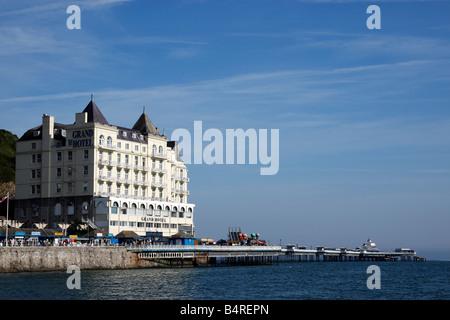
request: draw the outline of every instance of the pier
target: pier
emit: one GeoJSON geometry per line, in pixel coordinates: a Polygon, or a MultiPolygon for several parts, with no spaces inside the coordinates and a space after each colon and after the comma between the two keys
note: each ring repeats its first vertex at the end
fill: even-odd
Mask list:
{"type": "Polygon", "coordinates": [[[293,246],[285,248],[278,246],[231,246],[209,245],[156,245],[137,248],[129,248],[128,250],[137,254],[139,260],[144,260],[151,261],[162,266],[172,267],[203,266],[221,266],[244,265],[260,265],[284,262],[323,262],[338,261],[342,262],[347,261],[425,261],[425,258],[417,257],[415,252],[408,249],[407,251],[397,250],[391,252],[375,251],[351,250],[346,248],[334,249],[322,247],[316,247],[315,249],[297,248],[293,246]]]}
{"type": "Polygon", "coordinates": [[[138,248],[130,248],[128,250],[137,254],[139,259],[151,261],[163,265],[173,267],[198,266],[220,266],[243,265],[260,265],[276,263],[280,262],[279,256],[284,255],[281,246],[231,246],[209,245],[153,245],[148,247],[138,248]]]}
{"type": "Polygon", "coordinates": [[[288,246],[287,249],[282,249],[283,254],[282,256],[284,261],[313,262],[342,261],[426,261],[426,258],[422,257],[417,257],[415,251],[408,249],[398,249],[391,252],[377,251],[355,250],[344,248],[340,248],[338,249],[334,248],[316,247],[316,249],[296,248],[293,246],[288,246]]]}

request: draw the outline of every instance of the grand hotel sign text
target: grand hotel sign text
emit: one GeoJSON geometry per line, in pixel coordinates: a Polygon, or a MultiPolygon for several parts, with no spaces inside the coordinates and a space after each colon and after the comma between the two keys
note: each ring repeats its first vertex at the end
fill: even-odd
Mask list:
{"type": "Polygon", "coordinates": [[[94,130],[91,129],[87,130],[73,131],[72,136],[73,140],[69,141],[69,145],[70,145],[74,148],[85,147],[89,147],[93,146],[93,143],[92,138],[94,135],[94,130]]]}

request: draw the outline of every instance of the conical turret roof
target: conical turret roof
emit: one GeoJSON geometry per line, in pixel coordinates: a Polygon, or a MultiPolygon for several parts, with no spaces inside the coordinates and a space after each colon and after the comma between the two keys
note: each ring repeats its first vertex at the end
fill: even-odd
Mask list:
{"type": "Polygon", "coordinates": [[[146,135],[150,134],[159,135],[159,131],[153,124],[148,116],[145,112],[145,107],[143,113],[133,127],[133,130],[137,130],[141,132],[142,134],[146,135]]]}
{"type": "Polygon", "coordinates": [[[108,121],[106,119],[98,107],[93,100],[92,94],[91,96],[91,100],[89,103],[83,111],[84,112],[88,113],[88,122],[95,122],[97,123],[109,125],[108,121]]]}

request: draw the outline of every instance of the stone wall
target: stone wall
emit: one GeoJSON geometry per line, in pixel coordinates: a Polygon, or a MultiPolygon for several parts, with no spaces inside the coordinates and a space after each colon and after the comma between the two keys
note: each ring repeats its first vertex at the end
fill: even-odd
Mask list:
{"type": "Polygon", "coordinates": [[[123,247],[0,247],[0,273],[9,272],[57,271],[66,271],[69,265],[77,265],[81,270],[94,269],[127,269],[153,267],[156,266],[151,262],[143,260],[139,260],[137,254],[128,251],[123,247]]]}

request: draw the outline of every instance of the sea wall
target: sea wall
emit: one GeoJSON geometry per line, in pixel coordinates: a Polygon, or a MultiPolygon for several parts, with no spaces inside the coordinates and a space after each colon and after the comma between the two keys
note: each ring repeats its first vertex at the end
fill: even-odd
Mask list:
{"type": "Polygon", "coordinates": [[[155,263],[148,261],[139,259],[137,254],[132,252],[127,251],[125,247],[0,247],[0,273],[11,272],[59,271],[66,271],[69,265],[77,265],[81,270],[94,269],[128,269],[154,267],[155,263]]]}

